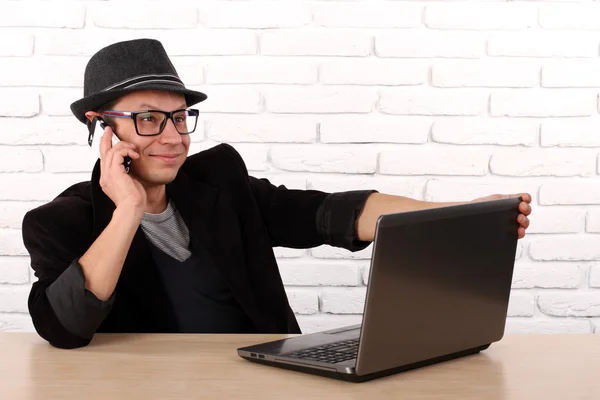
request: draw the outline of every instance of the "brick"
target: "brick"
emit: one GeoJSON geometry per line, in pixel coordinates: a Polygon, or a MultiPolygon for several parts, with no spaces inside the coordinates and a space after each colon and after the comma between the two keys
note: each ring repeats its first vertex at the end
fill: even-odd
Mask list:
{"type": "Polygon", "coordinates": [[[562,319],[542,320],[530,318],[529,319],[519,318],[508,318],[506,324],[506,328],[505,332],[508,334],[585,334],[590,333],[590,323],[586,320],[562,319]]]}
{"type": "Polygon", "coordinates": [[[127,32],[120,31],[94,30],[66,30],[61,30],[47,31],[43,34],[36,37],[35,48],[36,54],[47,56],[80,56],[87,57],[91,56],[102,48],[119,41],[132,40],[134,36],[129,36],[127,32]]]}
{"type": "Polygon", "coordinates": [[[118,4],[106,3],[104,4],[92,5],[88,6],[90,18],[96,27],[102,28],[123,29],[186,29],[195,28],[198,24],[198,17],[197,10],[192,4],[179,3],[170,12],[162,7],[146,7],[139,4],[118,4]]]}
{"type": "Polygon", "coordinates": [[[425,200],[430,201],[442,202],[453,201],[469,201],[481,197],[494,194],[507,194],[530,193],[535,199],[539,185],[536,181],[520,180],[503,181],[495,182],[481,183],[478,181],[459,181],[436,179],[432,179],[427,181],[425,200]]]}
{"type": "MultiPolygon", "coordinates": [[[[38,115],[40,112],[40,100],[37,91],[29,89],[12,89],[0,88],[0,117],[30,117],[38,115]]],[[[6,131],[2,131],[3,133],[0,138],[6,134],[6,131]]],[[[2,124],[4,119],[0,118],[0,124],[2,124]]]]}
{"type": "MultiPolygon", "coordinates": [[[[2,256],[0,259],[0,284],[24,284],[29,282],[29,269],[30,261],[29,257],[8,257],[2,256]]],[[[1,291],[2,286],[0,286],[1,291]]]]}
{"type": "Polygon", "coordinates": [[[422,118],[418,116],[411,117],[379,115],[355,116],[345,115],[341,116],[333,116],[321,119],[319,126],[320,142],[325,143],[392,143],[423,144],[427,143],[433,120],[428,117],[422,118]]]}
{"type": "Polygon", "coordinates": [[[592,120],[583,119],[579,120],[575,119],[569,119],[562,121],[550,121],[542,123],[541,128],[541,146],[546,147],[600,147],[600,137],[597,132],[600,131],[600,123],[592,120]]]}
{"type": "Polygon", "coordinates": [[[545,292],[540,294],[538,298],[538,304],[542,313],[552,316],[569,317],[600,317],[600,293],[593,292],[587,293],[549,293],[545,292]]]}
{"type": "Polygon", "coordinates": [[[336,88],[288,87],[284,89],[279,89],[265,90],[264,93],[267,110],[273,113],[314,113],[318,114],[329,113],[371,113],[376,99],[375,91],[367,88],[336,88]]]}
{"type": "Polygon", "coordinates": [[[72,103],[83,97],[83,89],[57,88],[41,88],[40,93],[41,113],[50,116],[68,116],[72,117],[73,115],[70,109],[71,102],[72,103]]]}
{"type": "Polygon", "coordinates": [[[206,135],[211,139],[222,142],[248,142],[271,143],[311,143],[316,141],[317,135],[317,123],[303,116],[273,115],[247,116],[228,116],[220,118],[210,118],[206,124],[206,135]]]}
{"type": "Polygon", "coordinates": [[[556,150],[548,149],[540,150],[536,149],[518,150],[511,150],[498,153],[492,155],[490,163],[491,172],[496,175],[507,176],[556,176],[560,177],[573,176],[582,176],[586,177],[594,174],[596,169],[596,154],[583,150],[556,150]]]}
{"type": "Polygon", "coordinates": [[[600,265],[595,265],[590,267],[589,284],[590,287],[595,288],[600,288],[600,265]]]}
{"type": "Polygon", "coordinates": [[[319,174],[307,177],[308,185],[311,189],[320,190],[326,192],[336,192],[358,190],[376,190],[382,193],[408,197],[416,199],[422,199],[424,191],[426,180],[422,178],[387,176],[376,176],[362,175],[358,176],[338,175],[330,175],[319,174]]]}
{"type": "Polygon", "coordinates": [[[276,145],[271,148],[271,161],[274,167],[287,171],[318,172],[355,173],[370,174],[375,172],[377,160],[377,152],[372,149],[364,149],[356,147],[340,146],[299,145],[295,146],[276,145]]]}
{"type": "Polygon", "coordinates": [[[0,174],[0,187],[10,187],[11,191],[4,191],[0,192],[0,201],[48,201],[53,199],[70,186],[76,183],[90,180],[90,174],[49,174],[41,173],[39,174],[0,174]]]}
{"type": "Polygon", "coordinates": [[[263,109],[262,99],[259,90],[252,88],[216,86],[204,87],[198,87],[190,86],[190,90],[198,90],[207,94],[208,99],[198,105],[203,113],[236,113],[251,114],[260,113],[263,109]]]}
{"type": "Polygon", "coordinates": [[[409,30],[390,33],[380,33],[375,36],[375,52],[378,57],[429,58],[457,58],[474,59],[484,57],[486,52],[486,37],[480,33],[472,32],[448,31],[414,30],[409,30]]]}
{"type": "Polygon", "coordinates": [[[585,30],[600,30],[600,4],[578,4],[558,5],[549,5],[541,7],[539,13],[539,23],[542,28],[549,29],[562,29],[585,30]]]}
{"type": "Polygon", "coordinates": [[[256,1],[251,3],[243,2],[217,2],[199,3],[199,17],[201,25],[205,27],[218,28],[248,28],[253,29],[276,28],[295,28],[307,25],[311,22],[312,16],[309,8],[305,4],[297,3],[279,3],[267,1],[256,1]]]}
{"type": "Polygon", "coordinates": [[[260,83],[275,84],[312,84],[318,82],[318,73],[317,64],[313,61],[305,61],[292,59],[231,57],[224,60],[212,61],[208,63],[206,74],[206,82],[210,84],[256,84],[260,83]]]}
{"type": "Polygon", "coordinates": [[[512,288],[526,289],[537,288],[550,289],[548,288],[573,289],[580,287],[582,280],[582,271],[583,265],[570,263],[542,263],[524,262],[515,264],[512,282],[512,288]]]}
{"type": "Polygon", "coordinates": [[[2,5],[2,13],[0,13],[0,26],[5,27],[37,27],[60,28],[83,28],[85,24],[85,9],[83,5],[75,4],[71,2],[46,2],[42,1],[26,2],[4,1],[2,5]]]}
{"type": "Polygon", "coordinates": [[[314,9],[313,25],[325,27],[373,28],[414,28],[422,25],[422,16],[423,10],[422,5],[406,3],[372,2],[368,4],[360,3],[354,3],[338,2],[336,3],[322,3],[317,5],[314,9]]]}
{"type": "Polygon", "coordinates": [[[25,214],[32,209],[43,204],[40,202],[24,202],[21,201],[17,202],[0,202],[0,228],[8,228],[21,229],[22,225],[22,221],[25,214]]]}
{"type": "Polygon", "coordinates": [[[279,263],[279,267],[282,278],[285,285],[294,286],[355,286],[359,285],[359,265],[348,261],[341,261],[334,260],[326,262],[316,262],[313,260],[294,260],[279,263]]]}
{"type": "Polygon", "coordinates": [[[438,62],[432,66],[432,85],[436,87],[452,88],[471,87],[495,87],[524,88],[538,86],[540,77],[540,67],[530,62],[517,61],[500,61],[490,59],[486,60],[466,60],[444,61],[438,62]]]}
{"type": "Polygon", "coordinates": [[[319,302],[318,295],[315,291],[292,289],[287,289],[287,294],[290,305],[294,313],[301,314],[314,314],[318,313],[319,309],[319,302]]]}
{"type": "Polygon", "coordinates": [[[479,145],[524,146],[534,146],[537,138],[538,123],[527,121],[503,120],[496,120],[481,118],[453,118],[449,119],[437,119],[432,126],[432,138],[434,142],[450,144],[467,145],[479,145]]]}
{"type": "Polygon", "coordinates": [[[489,95],[485,92],[462,89],[434,90],[414,89],[408,89],[400,91],[389,90],[383,89],[381,93],[378,105],[379,111],[385,114],[440,116],[471,116],[482,115],[487,111],[489,95]]]}
{"type": "Polygon", "coordinates": [[[573,90],[537,90],[515,89],[515,90],[496,92],[491,94],[491,116],[527,117],[573,117],[594,115],[597,111],[597,95],[593,93],[585,91],[573,90]]]}
{"type": "Polygon", "coordinates": [[[321,67],[320,74],[320,81],[325,84],[376,85],[387,85],[391,86],[404,85],[420,85],[427,82],[429,74],[429,64],[420,61],[410,60],[369,59],[345,60],[341,60],[325,62],[321,67]],[[397,71],[402,71],[401,75],[397,71]]]}
{"type": "Polygon", "coordinates": [[[321,314],[317,314],[315,315],[299,315],[296,317],[301,329],[302,333],[306,334],[313,333],[349,326],[361,324],[362,320],[362,315],[343,315],[321,314]]]}
{"type": "Polygon", "coordinates": [[[586,227],[586,232],[593,233],[600,233],[600,210],[594,209],[590,209],[587,214],[586,227]]]}
{"type": "Polygon", "coordinates": [[[0,70],[4,72],[0,76],[0,86],[27,86],[50,87],[82,87],[83,83],[85,67],[87,60],[83,58],[73,57],[46,57],[42,58],[0,58],[0,70]]]}
{"type": "Polygon", "coordinates": [[[432,148],[415,149],[407,148],[402,150],[390,150],[381,152],[379,160],[379,172],[382,174],[405,175],[466,175],[483,176],[488,172],[489,153],[479,150],[448,149],[432,148]]]}
{"type": "Polygon", "coordinates": [[[90,56],[102,48],[118,41],[130,40],[150,37],[155,38],[161,42],[169,56],[200,56],[223,55],[239,55],[256,54],[258,49],[256,36],[254,32],[237,30],[225,31],[217,29],[202,29],[194,30],[194,40],[181,40],[181,32],[170,30],[152,30],[128,30],[62,31],[46,32],[36,38],[36,53],[43,55],[76,56],[90,56]]]}
{"type": "Polygon", "coordinates": [[[32,333],[36,331],[34,327],[30,316],[23,314],[0,314],[0,332],[27,332],[32,333]]]}
{"type": "Polygon", "coordinates": [[[182,40],[179,31],[160,32],[159,37],[167,52],[171,56],[185,56],[189,55],[198,56],[246,55],[256,54],[258,51],[258,40],[255,32],[246,30],[234,30],[209,29],[203,30],[194,30],[194,40],[182,40]]]}
{"type": "Polygon", "coordinates": [[[322,259],[340,259],[363,260],[367,260],[371,258],[373,247],[372,243],[366,248],[362,250],[354,252],[341,248],[328,245],[323,245],[310,249],[310,254],[313,258],[322,259]]]}
{"type": "Polygon", "coordinates": [[[307,254],[307,250],[303,249],[297,249],[282,247],[274,247],[273,249],[276,257],[279,259],[287,259],[300,258],[306,255],[307,254]]]}
{"type": "Polygon", "coordinates": [[[557,236],[537,238],[530,243],[529,252],[532,259],[538,261],[593,261],[600,260],[600,238],[589,235],[580,236],[572,235],[557,236]]]}
{"type": "Polygon", "coordinates": [[[36,149],[0,148],[0,173],[5,172],[41,172],[43,169],[43,159],[41,151],[36,149]]]}
{"type": "Polygon", "coordinates": [[[209,140],[200,141],[192,140],[189,147],[188,156],[190,156],[209,149],[220,144],[220,143],[209,140]]]}
{"type": "Polygon", "coordinates": [[[594,205],[600,204],[600,191],[598,191],[598,186],[595,182],[575,181],[568,181],[564,182],[551,182],[542,184],[540,188],[539,197],[539,203],[542,205],[594,205]]]}
{"type": "Polygon", "coordinates": [[[244,161],[246,165],[246,168],[250,171],[264,171],[268,169],[268,148],[266,145],[258,144],[245,144],[231,143],[231,146],[237,150],[244,161]]]}
{"type": "Polygon", "coordinates": [[[190,86],[201,85],[205,83],[204,76],[204,65],[205,60],[203,58],[195,57],[171,57],[172,62],[180,78],[186,86],[190,86]]]}
{"type": "Polygon", "coordinates": [[[61,173],[70,172],[68,173],[84,172],[91,173],[99,155],[95,153],[95,149],[93,149],[88,146],[52,146],[43,149],[45,171],[52,173],[61,173]]]}
{"type": "Polygon", "coordinates": [[[10,32],[10,35],[4,35],[0,36],[0,57],[24,57],[33,55],[34,45],[34,36],[30,34],[22,34],[14,32],[10,32]]]}
{"type": "Polygon", "coordinates": [[[534,296],[528,293],[519,291],[512,291],[510,297],[507,315],[511,317],[529,317],[534,315],[535,303],[534,296]]]}
{"type": "Polygon", "coordinates": [[[600,320],[592,320],[592,327],[593,333],[598,334],[600,334],[600,320]]]}
{"type": "Polygon", "coordinates": [[[546,32],[536,31],[526,32],[502,33],[493,34],[489,38],[487,46],[487,52],[489,56],[512,57],[542,57],[546,58],[563,57],[598,57],[598,41],[597,36],[586,33],[576,32],[546,32]]]}
{"type": "Polygon", "coordinates": [[[29,119],[4,119],[0,118],[0,145],[78,145],[87,146],[87,130],[86,126],[74,118],[54,117],[48,117],[42,116],[29,119]]]}
{"type": "Polygon", "coordinates": [[[584,231],[586,216],[585,210],[559,207],[558,208],[546,207],[535,207],[534,211],[529,217],[531,224],[527,231],[529,233],[579,233],[584,231]]]}
{"type": "Polygon", "coordinates": [[[522,4],[506,3],[494,4],[487,3],[483,4],[471,3],[454,3],[448,4],[427,6],[425,10],[425,24],[428,28],[437,29],[487,30],[498,29],[505,29],[509,30],[530,28],[537,25],[537,9],[528,4],[522,4]]]}
{"type": "Polygon", "coordinates": [[[260,33],[260,51],[263,55],[296,56],[368,56],[371,51],[371,45],[372,39],[368,34],[360,32],[346,31],[333,32],[329,31],[325,32],[307,29],[300,32],[287,31],[283,32],[276,31],[260,33]]]}
{"type": "Polygon", "coordinates": [[[345,288],[333,289],[324,289],[321,295],[321,311],[325,313],[342,314],[362,314],[364,310],[365,297],[366,293],[365,288],[345,288]]]}
{"type": "Polygon", "coordinates": [[[12,285],[8,286],[0,286],[0,312],[17,313],[24,313],[28,312],[27,303],[27,299],[29,294],[30,288],[29,286],[21,285],[12,285]]]}
{"type": "Polygon", "coordinates": [[[592,87],[600,87],[600,74],[598,70],[600,66],[599,62],[583,61],[575,61],[569,60],[547,65],[542,68],[542,78],[541,82],[543,87],[554,88],[592,87]]]}
{"type": "MultiPolygon", "coordinates": [[[[28,255],[23,243],[21,234],[21,230],[17,229],[8,229],[4,228],[0,230],[0,256],[23,256],[28,255]]],[[[2,312],[1,303],[2,305],[1,296],[2,296],[0,293],[0,312],[2,312]]]]}

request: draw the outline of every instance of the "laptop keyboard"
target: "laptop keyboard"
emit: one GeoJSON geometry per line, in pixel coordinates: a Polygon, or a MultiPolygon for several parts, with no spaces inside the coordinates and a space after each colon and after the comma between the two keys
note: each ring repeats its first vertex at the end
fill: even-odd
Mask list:
{"type": "Polygon", "coordinates": [[[350,340],[342,341],[305,349],[287,354],[285,356],[307,360],[334,364],[357,358],[359,339],[352,339],[350,340]]]}

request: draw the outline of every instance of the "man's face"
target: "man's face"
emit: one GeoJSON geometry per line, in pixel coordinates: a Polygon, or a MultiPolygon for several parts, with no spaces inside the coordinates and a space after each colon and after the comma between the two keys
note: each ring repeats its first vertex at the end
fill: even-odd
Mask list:
{"type": "MultiPolygon", "coordinates": [[[[117,118],[104,118],[114,128],[120,140],[134,144],[140,157],[131,162],[130,174],[134,176],[145,186],[164,185],[174,180],[179,169],[186,159],[189,150],[190,140],[189,134],[182,135],[176,130],[172,120],[168,120],[164,129],[160,135],[152,136],[141,136],[137,134],[133,119],[117,118]]],[[[184,95],[162,91],[140,91],[126,95],[118,100],[111,108],[113,110],[135,112],[149,110],[173,111],[187,108],[184,95]]]]}

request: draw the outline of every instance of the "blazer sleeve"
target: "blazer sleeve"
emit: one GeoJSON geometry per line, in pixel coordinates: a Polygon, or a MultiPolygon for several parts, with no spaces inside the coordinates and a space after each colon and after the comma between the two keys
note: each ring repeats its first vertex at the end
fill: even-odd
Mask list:
{"type": "MultiPolygon", "coordinates": [[[[52,212],[66,207],[43,208],[30,211],[23,218],[22,231],[24,244],[30,256],[32,269],[38,279],[32,286],[28,301],[28,309],[37,333],[55,347],[68,349],[88,346],[95,331],[107,315],[114,301],[114,295],[104,303],[85,288],[85,280],[82,269],[78,262],[78,254],[86,251],[81,245],[87,235],[65,226],[65,221],[74,220],[52,212]]],[[[77,218],[82,223],[85,219],[77,218]]],[[[58,200],[58,206],[62,200],[58,200]]]]}
{"type": "Polygon", "coordinates": [[[343,192],[330,193],[314,190],[289,189],[283,185],[275,186],[266,179],[261,179],[249,176],[245,164],[239,154],[230,145],[224,145],[232,154],[248,179],[249,184],[255,200],[261,214],[273,246],[278,246],[294,248],[308,248],[326,244],[347,249],[354,252],[366,248],[371,242],[358,240],[356,229],[356,221],[360,215],[369,196],[378,191],[374,190],[359,190],[343,192]]]}

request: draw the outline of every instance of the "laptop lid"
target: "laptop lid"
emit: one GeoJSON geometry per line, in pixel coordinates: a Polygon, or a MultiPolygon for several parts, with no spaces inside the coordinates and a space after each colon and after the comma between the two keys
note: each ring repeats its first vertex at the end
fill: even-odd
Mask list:
{"type": "Polygon", "coordinates": [[[501,339],[504,332],[518,238],[517,232],[520,197],[516,197],[410,212],[385,215],[378,220],[365,305],[356,370],[357,375],[364,375],[488,344],[501,339]]]}

